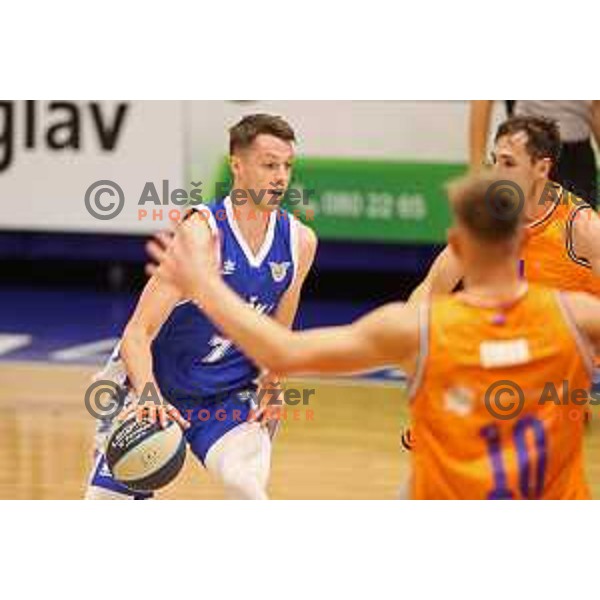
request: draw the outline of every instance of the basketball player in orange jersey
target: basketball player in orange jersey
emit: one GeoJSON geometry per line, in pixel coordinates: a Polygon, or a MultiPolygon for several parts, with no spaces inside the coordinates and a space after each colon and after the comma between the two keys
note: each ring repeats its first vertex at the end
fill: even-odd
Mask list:
{"type": "MultiPolygon", "coordinates": [[[[594,209],[585,201],[549,179],[549,174],[558,160],[561,144],[558,127],[554,121],[538,117],[513,117],[502,123],[496,132],[494,149],[492,153],[492,170],[499,178],[518,182],[521,188],[526,234],[519,261],[521,275],[529,281],[555,287],[562,290],[585,291],[600,297],[600,219],[594,209]]],[[[411,301],[417,301],[431,293],[451,293],[462,278],[462,269],[450,246],[446,247],[438,256],[424,281],[411,295],[411,301]]],[[[598,356],[593,381],[595,391],[599,391],[600,377],[598,356]]],[[[587,423],[592,413],[586,412],[584,417],[587,423]]]]}
{"type": "MultiPolygon", "coordinates": [[[[492,169],[497,178],[518,182],[522,189],[524,218],[526,234],[519,258],[521,273],[529,281],[555,287],[564,290],[584,291],[600,296],[600,219],[589,204],[547,178],[558,157],[560,141],[558,128],[553,121],[536,117],[513,117],[502,123],[496,133],[492,169]]],[[[438,256],[424,281],[412,294],[411,300],[419,300],[430,293],[450,293],[463,277],[463,269],[452,248],[448,245],[438,256]]]]}
{"type": "Polygon", "coordinates": [[[449,191],[455,222],[448,235],[449,246],[462,272],[464,289],[456,294],[435,297],[422,303],[391,303],[346,326],[292,332],[264,315],[256,314],[222,281],[212,249],[211,234],[207,227],[189,227],[172,241],[165,233],[148,245],[148,252],[161,266],[148,265],[148,271],[176,286],[258,363],[278,374],[353,372],[396,364],[411,376],[411,410],[417,444],[411,456],[414,473],[411,484],[412,498],[556,498],[589,498],[582,465],[582,419],[569,418],[570,412],[582,406],[565,402],[564,381],[572,391],[587,389],[590,383],[592,348],[587,344],[600,342],[600,300],[583,292],[561,292],[524,281],[518,272],[523,240],[522,213],[510,204],[501,215],[489,210],[485,197],[489,187],[497,181],[489,175],[476,175],[455,183],[449,191]],[[511,380],[524,391],[520,412],[510,419],[495,417],[485,401],[486,393],[500,380],[511,380]],[[553,385],[561,403],[540,402],[543,388],[553,385]]]}

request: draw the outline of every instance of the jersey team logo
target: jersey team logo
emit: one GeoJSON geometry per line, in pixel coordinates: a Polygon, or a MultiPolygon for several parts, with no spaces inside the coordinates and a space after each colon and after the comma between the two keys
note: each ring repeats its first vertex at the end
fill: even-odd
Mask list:
{"type": "Polygon", "coordinates": [[[273,280],[277,283],[281,282],[285,278],[288,269],[291,264],[290,262],[285,262],[279,263],[273,262],[269,262],[270,267],[273,280]]]}
{"type": "Polygon", "coordinates": [[[444,395],[444,409],[459,416],[464,417],[468,415],[473,411],[475,402],[475,395],[473,391],[466,387],[459,386],[447,389],[444,395]]]}

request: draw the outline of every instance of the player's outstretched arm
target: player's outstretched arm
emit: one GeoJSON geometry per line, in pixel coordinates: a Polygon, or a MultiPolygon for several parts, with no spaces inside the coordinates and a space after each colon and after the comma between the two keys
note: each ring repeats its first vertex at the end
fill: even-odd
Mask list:
{"type": "MultiPolygon", "coordinates": [[[[299,305],[303,285],[314,261],[318,243],[317,237],[313,230],[298,221],[297,250],[297,270],[290,286],[281,298],[274,316],[275,320],[291,329],[293,325],[299,305]]],[[[259,389],[281,389],[280,373],[264,369],[258,379],[259,389]]],[[[269,403],[271,399],[271,394],[258,394],[262,399],[261,404],[258,410],[252,412],[249,418],[252,422],[269,416],[269,403]]]]}
{"type": "Polygon", "coordinates": [[[352,372],[390,365],[411,366],[418,348],[418,307],[392,303],[347,326],[318,329],[302,332],[293,332],[271,318],[256,312],[223,282],[212,255],[212,246],[207,226],[201,226],[186,229],[184,234],[170,240],[164,235],[159,237],[160,243],[151,242],[147,249],[160,266],[149,266],[149,272],[176,285],[184,296],[193,299],[199,306],[229,338],[259,365],[281,374],[312,372],[327,373],[352,372]]]}
{"type": "Polygon", "coordinates": [[[297,332],[293,332],[270,317],[258,313],[248,305],[218,278],[205,280],[192,297],[198,305],[229,338],[258,364],[278,374],[325,373],[349,373],[389,366],[403,366],[412,365],[418,346],[418,308],[398,303],[385,306],[347,326],[323,328],[297,332]]]}
{"type": "Polygon", "coordinates": [[[428,298],[433,294],[444,294],[451,293],[459,282],[462,276],[462,268],[457,258],[450,247],[446,246],[436,258],[429,271],[426,277],[422,282],[412,293],[409,299],[410,304],[416,304],[428,298]]]}
{"type": "MultiPolygon", "coordinates": [[[[324,373],[335,374],[360,372],[390,366],[399,366],[408,371],[412,372],[419,345],[418,307],[401,303],[392,303],[375,310],[347,326],[322,328],[288,333],[291,337],[274,346],[266,359],[271,361],[276,355],[276,362],[281,372],[298,374],[303,373],[324,373]]],[[[266,337],[263,342],[268,345],[266,337]]]]}

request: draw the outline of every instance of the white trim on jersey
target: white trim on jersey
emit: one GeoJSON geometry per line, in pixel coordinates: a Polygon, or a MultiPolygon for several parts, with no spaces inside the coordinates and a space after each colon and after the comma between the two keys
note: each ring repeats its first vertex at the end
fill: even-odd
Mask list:
{"type": "Polygon", "coordinates": [[[289,214],[290,238],[290,247],[293,270],[293,275],[290,286],[294,284],[298,274],[299,262],[299,242],[300,238],[299,233],[299,221],[291,214],[289,214]]]}
{"type": "Polygon", "coordinates": [[[553,185],[554,189],[558,189],[558,196],[555,200],[549,207],[544,214],[540,217],[531,222],[525,224],[526,229],[534,228],[547,220],[556,209],[563,200],[563,194],[564,190],[561,186],[557,185],[553,185]]]}
{"type": "Polygon", "coordinates": [[[270,250],[274,239],[275,227],[277,216],[277,211],[272,211],[270,215],[270,219],[264,241],[256,256],[249,247],[238,226],[233,213],[230,196],[227,196],[224,200],[224,204],[229,225],[238,243],[251,266],[255,268],[260,267],[270,250]]]}
{"type": "Polygon", "coordinates": [[[409,379],[407,396],[409,403],[413,402],[422,384],[429,355],[429,340],[431,301],[428,299],[421,303],[418,309],[419,321],[419,351],[416,363],[415,372],[411,380],[409,379]]]}
{"type": "Polygon", "coordinates": [[[586,258],[577,256],[575,251],[574,228],[575,219],[577,218],[581,210],[590,210],[595,212],[594,208],[586,204],[579,205],[569,215],[566,226],[566,248],[568,257],[575,263],[588,269],[591,269],[591,264],[586,258]]]}

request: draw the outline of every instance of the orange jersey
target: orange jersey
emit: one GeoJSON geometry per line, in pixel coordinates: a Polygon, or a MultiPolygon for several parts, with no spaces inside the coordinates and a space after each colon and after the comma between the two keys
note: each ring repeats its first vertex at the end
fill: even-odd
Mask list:
{"type": "Polygon", "coordinates": [[[485,307],[473,304],[463,293],[434,299],[429,309],[424,304],[421,334],[423,346],[411,394],[411,409],[414,435],[412,497],[417,499],[572,498],[589,498],[582,462],[583,406],[575,402],[563,403],[568,392],[572,399],[576,390],[583,393],[590,388],[591,356],[571,323],[560,293],[545,287],[531,285],[520,298],[503,307],[485,307]],[[515,382],[522,391],[522,404],[518,392],[511,382],[515,382]]]}
{"type": "Polygon", "coordinates": [[[528,281],[549,286],[557,289],[587,292],[600,296],[600,279],[592,273],[588,262],[575,254],[572,234],[574,220],[580,218],[591,218],[592,207],[557,184],[551,183],[553,201],[548,200],[549,208],[544,216],[527,226],[528,236],[522,251],[521,262],[522,273],[528,281]]]}

